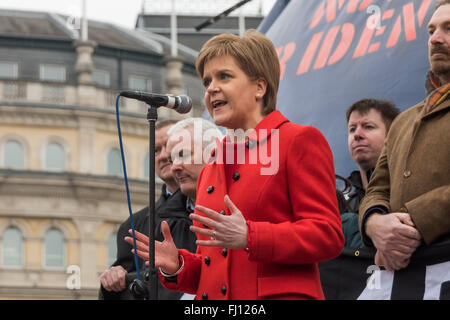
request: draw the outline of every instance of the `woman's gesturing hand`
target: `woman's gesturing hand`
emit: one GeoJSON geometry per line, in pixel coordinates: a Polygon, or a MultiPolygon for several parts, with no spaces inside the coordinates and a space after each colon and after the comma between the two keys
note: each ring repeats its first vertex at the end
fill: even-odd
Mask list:
{"type": "MultiPolygon", "coordinates": [[[[161,228],[164,238],[164,242],[155,241],[155,267],[160,267],[164,272],[168,274],[172,274],[179,270],[179,264],[178,251],[176,247],[170,232],[170,229],[166,221],[162,221],[161,228]]],[[[146,261],[145,265],[149,266],[149,238],[145,235],[135,230],[136,239],[137,255],[146,261]]],[[[133,237],[125,237],[125,241],[133,246],[133,237]]],[[[132,234],[131,228],[128,233],[132,234]]]]}
{"type": "Polygon", "coordinates": [[[236,207],[227,194],[224,199],[224,202],[230,211],[231,215],[226,216],[208,208],[199,205],[195,206],[197,210],[205,214],[207,217],[196,214],[191,214],[190,218],[210,228],[202,228],[194,226],[190,226],[190,230],[199,234],[211,237],[211,240],[197,240],[197,245],[206,246],[215,246],[233,249],[247,248],[247,226],[246,221],[240,210],[236,207]]]}

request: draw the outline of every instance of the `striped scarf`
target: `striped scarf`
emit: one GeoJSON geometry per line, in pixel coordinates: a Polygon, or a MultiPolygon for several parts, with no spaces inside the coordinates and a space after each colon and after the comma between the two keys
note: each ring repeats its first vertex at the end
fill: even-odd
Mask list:
{"type": "Polygon", "coordinates": [[[434,89],[429,96],[427,100],[426,109],[426,114],[427,114],[432,111],[432,109],[447,99],[450,94],[450,83],[442,86],[441,87],[439,79],[430,71],[429,70],[428,79],[429,83],[428,84],[434,89]]]}

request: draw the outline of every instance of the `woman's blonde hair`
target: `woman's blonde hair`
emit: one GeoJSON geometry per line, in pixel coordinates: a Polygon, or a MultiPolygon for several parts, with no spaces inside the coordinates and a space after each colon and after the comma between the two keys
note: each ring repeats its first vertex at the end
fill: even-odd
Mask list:
{"type": "Polygon", "coordinates": [[[276,109],[276,101],[280,76],[280,67],[277,53],[273,44],[265,35],[253,29],[246,31],[242,37],[232,34],[222,34],[209,39],[203,46],[198,55],[196,62],[196,67],[199,77],[203,78],[204,67],[206,63],[216,57],[229,56],[233,57],[239,66],[250,79],[255,80],[262,78],[267,82],[266,92],[264,96],[262,113],[266,115],[276,109]]]}

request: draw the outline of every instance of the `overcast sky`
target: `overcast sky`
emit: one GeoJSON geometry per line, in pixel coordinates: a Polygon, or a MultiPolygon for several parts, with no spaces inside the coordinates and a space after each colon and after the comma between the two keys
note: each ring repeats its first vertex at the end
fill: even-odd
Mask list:
{"type": "MultiPolygon", "coordinates": [[[[130,29],[134,29],[136,23],[136,19],[141,10],[142,6],[143,0],[86,0],[87,6],[87,17],[89,19],[113,23],[130,29]]],[[[81,16],[82,8],[82,0],[0,0],[0,9],[40,11],[58,13],[76,17],[81,16]]],[[[264,15],[268,12],[276,0],[252,0],[241,8],[250,9],[261,4],[264,15]]],[[[197,2],[205,4],[209,9],[214,8],[214,4],[220,3],[225,4],[226,8],[230,7],[240,0],[203,0],[197,2]]],[[[159,2],[166,7],[171,3],[171,0],[146,0],[146,8],[150,8],[159,2]]],[[[177,5],[186,6],[186,3],[192,3],[197,0],[184,1],[186,0],[177,0],[177,5]]],[[[220,12],[211,12],[211,16],[221,13],[220,12]]]]}

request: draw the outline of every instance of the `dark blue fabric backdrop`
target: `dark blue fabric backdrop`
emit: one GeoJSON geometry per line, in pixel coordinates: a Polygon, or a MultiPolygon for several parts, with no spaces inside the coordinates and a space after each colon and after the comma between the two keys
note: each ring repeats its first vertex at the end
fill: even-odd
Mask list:
{"type": "Polygon", "coordinates": [[[333,151],[336,173],[346,176],[356,167],[348,152],[345,111],[351,104],[362,98],[377,98],[393,101],[402,111],[425,99],[424,81],[429,65],[427,55],[427,24],[434,10],[436,0],[372,0],[299,0],[295,1],[279,0],[272,11],[259,27],[273,42],[278,51],[283,73],[279,90],[277,108],[292,121],[304,125],[312,125],[319,129],[326,137],[333,151]]]}

